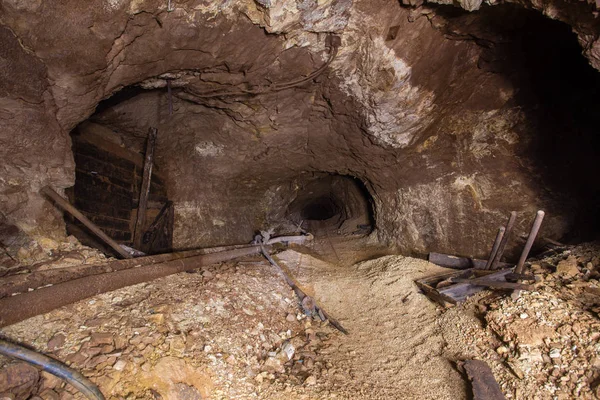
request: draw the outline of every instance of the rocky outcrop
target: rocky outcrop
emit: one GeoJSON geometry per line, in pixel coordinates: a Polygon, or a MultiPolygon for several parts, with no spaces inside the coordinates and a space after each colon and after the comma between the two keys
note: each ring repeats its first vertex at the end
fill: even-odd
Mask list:
{"type": "MultiPolygon", "coordinates": [[[[176,241],[183,247],[238,241],[266,225],[286,222],[281,212],[295,199],[295,182],[308,182],[311,174],[328,173],[355,177],[363,182],[373,200],[378,238],[412,253],[433,250],[484,255],[498,225],[512,208],[520,212],[520,229],[526,230],[530,213],[539,207],[549,210],[545,235],[558,238],[568,232],[577,219],[570,211],[581,197],[578,187],[572,196],[559,194],[540,163],[530,157],[543,132],[534,113],[538,100],[522,96],[526,91],[507,65],[512,57],[498,23],[522,14],[518,7],[493,6],[470,14],[432,5],[406,8],[393,1],[268,1],[174,2],[170,11],[165,1],[97,1],[84,6],[72,1],[59,4],[5,1],[0,14],[3,70],[0,86],[0,171],[0,211],[6,219],[34,235],[62,235],[60,215],[36,192],[47,183],[61,189],[73,185],[74,168],[68,132],[97,111],[92,119],[121,133],[128,148],[140,149],[148,125],[159,127],[157,161],[168,175],[169,196],[176,202],[176,241]],[[167,78],[173,88],[174,115],[168,116],[167,78]],[[341,36],[340,48],[332,52],[331,31],[341,36]],[[316,71],[320,73],[308,82],[294,83],[316,71]],[[260,95],[213,96],[242,91],[260,95]]],[[[533,5],[536,9],[572,25],[591,64],[598,67],[596,39],[599,33],[592,4],[533,5]]],[[[536,29],[544,24],[528,15],[522,19],[536,29]]],[[[480,4],[461,3],[466,10],[476,10],[480,4]]]]}

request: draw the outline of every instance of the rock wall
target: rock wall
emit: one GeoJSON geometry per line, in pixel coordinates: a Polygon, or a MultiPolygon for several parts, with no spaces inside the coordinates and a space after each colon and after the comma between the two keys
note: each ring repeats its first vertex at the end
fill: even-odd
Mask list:
{"type": "MultiPolygon", "coordinates": [[[[95,1],[89,4],[5,1],[0,8],[2,77],[0,88],[0,211],[3,217],[34,235],[62,235],[61,215],[36,193],[46,183],[60,189],[73,185],[74,167],[68,132],[92,115],[99,103],[124,88],[138,87],[127,99],[123,92],[101,104],[93,120],[129,134],[129,144],[135,147],[150,125],[159,127],[157,161],[165,173],[170,198],[176,202],[175,242],[181,247],[228,243],[277,220],[294,195],[294,181],[306,173],[333,173],[360,178],[374,200],[377,237],[407,252],[442,251],[484,256],[496,230],[512,209],[519,211],[519,232],[526,231],[536,208],[546,208],[549,216],[543,234],[558,239],[573,229],[577,216],[572,210],[578,198],[554,191],[529,152],[543,134],[528,111],[538,104],[535,99],[523,99],[519,80],[496,68],[503,39],[496,26],[515,17],[503,6],[485,7],[471,14],[441,6],[402,7],[394,0],[360,1],[177,1],[169,11],[164,1],[95,1]],[[332,54],[329,32],[341,36],[341,47],[323,73],[306,83],[275,90],[319,70],[332,54]],[[167,78],[173,89],[174,115],[168,116],[167,78]],[[255,96],[212,96],[239,91],[261,92],[255,96]]],[[[593,4],[553,2],[532,7],[572,25],[591,64],[598,68],[597,49],[598,25],[593,4]]],[[[465,9],[478,9],[479,4],[462,4],[465,9]]]]}

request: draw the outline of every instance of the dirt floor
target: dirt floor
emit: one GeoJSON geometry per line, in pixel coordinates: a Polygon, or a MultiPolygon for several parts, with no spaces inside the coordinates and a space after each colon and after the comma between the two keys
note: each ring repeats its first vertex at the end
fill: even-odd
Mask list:
{"type": "MultiPolygon", "coordinates": [[[[455,362],[469,358],[483,359],[490,365],[507,399],[595,398],[600,368],[598,280],[599,253],[593,245],[557,252],[531,267],[539,278],[535,292],[524,293],[516,302],[506,295],[484,291],[462,305],[447,310],[427,299],[414,284],[415,279],[447,271],[423,260],[393,255],[381,256],[387,250],[371,246],[368,238],[322,238],[306,248],[295,248],[276,254],[276,259],[320,305],[350,332],[346,336],[326,323],[304,316],[293,293],[276,269],[258,256],[212,266],[103,294],[2,329],[1,334],[64,361],[91,378],[109,399],[376,399],[470,399],[471,386],[455,362]]],[[[80,399],[75,390],[49,375],[5,359],[0,359],[0,393],[7,393],[8,381],[17,376],[22,378],[7,399],[80,399]]],[[[70,263],[102,259],[91,250],[82,250],[74,243],[68,251],[70,263]],[[74,253],[87,254],[79,260],[74,253]]],[[[59,256],[53,266],[62,265],[59,256]]]]}

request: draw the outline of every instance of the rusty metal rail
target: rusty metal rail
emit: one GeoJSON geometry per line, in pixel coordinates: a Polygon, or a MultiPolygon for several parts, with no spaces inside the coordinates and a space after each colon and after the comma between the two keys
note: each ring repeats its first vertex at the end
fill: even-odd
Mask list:
{"type": "Polygon", "coordinates": [[[0,278],[0,299],[6,297],[10,296],[16,293],[27,292],[31,289],[35,289],[47,285],[56,285],[64,282],[89,276],[135,268],[174,260],[187,258],[216,252],[220,251],[251,247],[250,245],[233,245],[229,246],[224,246],[192,250],[121,260],[98,264],[88,264],[72,266],[68,267],[36,271],[26,274],[18,274],[0,278]]]}
{"type": "Polygon", "coordinates": [[[0,301],[0,327],[10,325],[24,320],[34,316],[46,313],[60,307],[103,293],[156,279],[177,273],[195,269],[204,266],[226,261],[245,256],[261,253],[261,246],[251,246],[243,248],[202,255],[134,268],[76,279],[52,286],[41,288],[37,290],[19,295],[5,298],[0,301]]]}

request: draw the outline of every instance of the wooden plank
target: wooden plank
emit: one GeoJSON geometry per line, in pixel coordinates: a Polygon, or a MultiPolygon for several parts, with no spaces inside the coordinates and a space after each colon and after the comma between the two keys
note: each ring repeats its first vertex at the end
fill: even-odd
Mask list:
{"type": "Polygon", "coordinates": [[[115,165],[113,161],[107,161],[99,160],[94,157],[78,153],[74,153],[75,162],[78,169],[90,173],[94,172],[99,175],[118,179],[123,182],[126,182],[127,186],[131,187],[133,180],[133,174],[131,169],[125,169],[115,165]]]}
{"type": "MultiPolygon", "coordinates": [[[[129,163],[130,167],[137,166],[143,169],[144,158],[141,154],[122,147],[116,143],[106,139],[109,136],[114,135],[112,130],[102,125],[86,121],[77,128],[78,134],[73,136],[74,146],[76,150],[81,146],[93,146],[97,149],[101,149],[104,153],[109,154],[118,158],[119,166],[126,168],[125,163],[129,163]]],[[[160,177],[162,182],[161,172],[156,165],[152,174],[156,177],[160,177]]]]}
{"type": "MultiPolygon", "coordinates": [[[[458,302],[462,302],[467,298],[483,290],[483,287],[469,283],[458,283],[458,284],[443,288],[444,289],[439,290],[440,293],[448,296],[454,299],[458,302]]],[[[504,281],[504,276],[513,271],[510,269],[506,269],[488,275],[484,278],[489,281],[504,281]]]]}
{"type": "Polygon", "coordinates": [[[437,302],[443,306],[448,306],[448,304],[452,305],[456,305],[457,301],[450,297],[437,291],[437,290],[421,281],[415,281],[415,284],[431,299],[437,302]]]}
{"type": "MultiPolygon", "coordinates": [[[[132,186],[124,187],[115,184],[115,182],[106,177],[103,177],[87,173],[84,171],[76,170],[76,175],[75,196],[77,197],[81,194],[93,198],[95,194],[99,196],[103,195],[107,198],[116,195],[123,197],[131,202],[132,198],[132,186]]],[[[103,201],[105,200],[98,199],[98,201],[103,201]]]]}
{"type": "Polygon", "coordinates": [[[150,128],[146,145],[146,151],[142,182],[142,186],[140,191],[139,202],[136,221],[134,229],[134,248],[139,249],[141,248],[145,223],[146,217],[146,212],[151,180],[153,164],[154,149],[156,141],[157,132],[157,128],[150,128]]]}
{"type": "Polygon", "coordinates": [[[496,380],[489,366],[484,361],[478,360],[468,360],[458,363],[466,372],[472,384],[473,394],[473,400],[506,400],[499,385],[496,380]]]}
{"type": "Polygon", "coordinates": [[[47,186],[41,189],[41,192],[49,197],[59,206],[64,210],[68,212],[82,223],[120,255],[124,258],[132,258],[132,256],[117,244],[114,240],[109,237],[99,228],[80,212],[50,187],[47,186]]]}
{"type": "Polygon", "coordinates": [[[76,199],[75,206],[81,211],[85,213],[89,213],[116,218],[128,221],[131,219],[131,208],[126,208],[122,205],[95,201],[97,199],[89,199],[80,197],[76,199]]]}
{"type": "Polygon", "coordinates": [[[98,215],[85,212],[82,212],[82,214],[95,224],[104,227],[108,229],[114,229],[124,231],[129,231],[130,227],[129,228],[130,220],[124,220],[103,215],[98,215]]]}
{"type": "Polygon", "coordinates": [[[499,281],[472,279],[456,279],[455,282],[462,283],[469,283],[473,285],[481,286],[500,289],[520,290],[524,290],[531,291],[534,287],[531,285],[522,284],[518,283],[506,282],[499,281]]]}
{"type": "MultiPolygon", "coordinates": [[[[95,158],[102,161],[108,162],[123,169],[133,172],[136,164],[128,158],[134,155],[141,158],[139,154],[134,152],[117,146],[109,151],[102,149],[99,143],[91,143],[84,141],[75,139],[74,144],[75,153],[95,158]]],[[[112,146],[116,146],[115,144],[111,144],[112,146]]]]}

